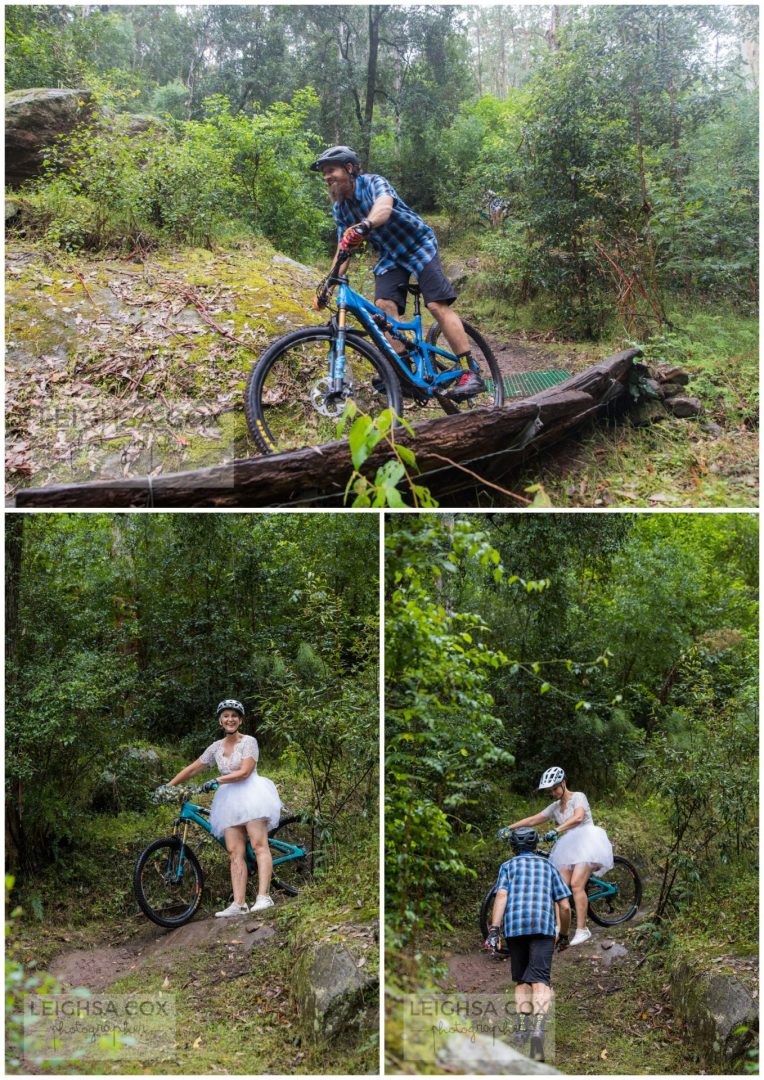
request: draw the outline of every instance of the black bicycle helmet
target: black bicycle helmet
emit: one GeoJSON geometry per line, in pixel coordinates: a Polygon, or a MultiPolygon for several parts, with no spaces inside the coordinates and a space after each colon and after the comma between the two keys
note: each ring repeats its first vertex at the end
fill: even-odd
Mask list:
{"type": "Polygon", "coordinates": [[[218,719],[224,710],[233,710],[238,712],[243,720],[245,716],[245,710],[242,704],[238,701],[234,699],[225,699],[217,705],[216,716],[218,719]]]}
{"type": "Polygon", "coordinates": [[[509,836],[510,844],[514,852],[535,851],[539,840],[538,834],[535,829],[528,827],[522,827],[512,831],[509,836]]]}
{"type": "Polygon", "coordinates": [[[322,165],[328,164],[335,165],[351,164],[360,169],[360,160],[357,155],[350,147],[343,145],[335,145],[326,150],[312,163],[310,167],[312,171],[319,171],[322,165]]]}

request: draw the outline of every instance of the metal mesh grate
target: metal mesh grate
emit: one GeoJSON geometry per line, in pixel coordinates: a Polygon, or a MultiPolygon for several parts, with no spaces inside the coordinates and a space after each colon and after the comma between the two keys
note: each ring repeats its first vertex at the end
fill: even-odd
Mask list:
{"type": "MultiPolygon", "coordinates": [[[[505,376],[504,381],[505,395],[509,398],[526,398],[565,381],[570,377],[570,373],[563,370],[543,371],[521,373],[505,376]]],[[[493,382],[488,382],[489,388],[493,389],[493,382]]]]}

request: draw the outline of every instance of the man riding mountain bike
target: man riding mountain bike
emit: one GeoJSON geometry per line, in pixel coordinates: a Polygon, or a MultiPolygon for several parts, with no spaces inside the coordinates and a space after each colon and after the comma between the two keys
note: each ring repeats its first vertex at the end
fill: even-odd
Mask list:
{"type": "MultiPolygon", "coordinates": [[[[337,260],[343,252],[351,253],[367,240],[380,258],[375,266],[375,305],[394,318],[400,318],[405,312],[407,291],[410,275],[416,276],[427,307],[440,326],[454,353],[465,362],[466,370],[446,396],[456,401],[465,400],[485,391],[485,383],[477,371],[469,369],[477,367],[470,350],[470,344],[460,319],[450,306],[456,298],[456,293],[442,270],[435,233],[400,197],[387,179],[379,175],[362,173],[359,158],[350,147],[339,145],[328,148],[310,167],[322,173],[326,183],[338,232],[337,260]]],[[[394,341],[397,352],[403,346],[394,341]]],[[[315,304],[317,310],[323,305],[317,300],[315,304]]],[[[343,273],[346,263],[339,269],[343,273]]]]}

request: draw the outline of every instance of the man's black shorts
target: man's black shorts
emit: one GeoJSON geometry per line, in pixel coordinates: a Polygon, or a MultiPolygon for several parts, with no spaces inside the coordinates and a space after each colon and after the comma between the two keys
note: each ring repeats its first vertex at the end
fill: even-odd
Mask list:
{"type": "MultiPolygon", "coordinates": [[[[425,303],[436,302],[451,304],[456,298],[456,293],[451,283],[445,276],[437,253],[422,269],[417,277],[425,303]]],[[[393,300],[397,305],[399,315],[404,315],[407,297],[407,287],[411,274],[404,268],[396,266],[390,270],[375,277],[375,302],[381,299],[393,300]]]]}
{"type": "Polygon", "coordinates": [[[510,956],[512,978],[515,983],[541,983],[551,986],[551,972],[554,947],[554,937],[545,935],[535,934],[506,938],[506,943],[510,956]]]}

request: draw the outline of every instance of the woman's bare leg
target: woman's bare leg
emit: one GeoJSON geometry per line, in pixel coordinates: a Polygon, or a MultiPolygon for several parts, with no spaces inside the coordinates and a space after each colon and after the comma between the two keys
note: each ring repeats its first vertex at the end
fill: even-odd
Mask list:
{"type": "Polygon", "coordinates": [[[233,826],[224,830],[225,842],[230,858],[230,869],[232,886],[234,898],[234,903],[241,905],[246,904],[246,886],[248,874],[245,858],[246,836],[245,829],[241,826],[233,826]]]}
{"type": "Polygon", "coordinates": [[[263,820],[254,820],[248,822],[246,826],[247,833],[256,856],[258,872],[258,896],[264,896],[269,894],[272,871],[272,858],[268,842],[267,823],[263,820]]]}
{"type": "Polygon", "coordinates": [[[572,872],[569,884],[573,893],[576,910],[577,930],[585,930],[587,917],[588,905],[586,886],[593,869],[593,865],[582,863],[572,867],[572,872]]]}

